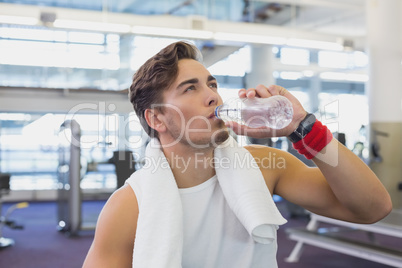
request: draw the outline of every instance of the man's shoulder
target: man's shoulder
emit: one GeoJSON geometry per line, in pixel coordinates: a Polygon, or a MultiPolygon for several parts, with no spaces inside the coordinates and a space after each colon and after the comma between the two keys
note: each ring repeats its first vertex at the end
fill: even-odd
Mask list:
{"type": "Polygon", "coordinates": [[[110,197],[108,201],[110,204],[110,202],[115,203],[121,203],[125,205],[132,206],[138,206],[137,203],[137,198],[135,193],[131,187],[127,184],[125,184],[114,192],[110,197]]]}
{"type": "Polygon", "coordinates": [[[277,170],[284,171],[289,164],[294,162],[296,158],[288,152],[284,150],[267,146],[261,145],[257,145],[251,144],[253,145],[248,145],[243,147],[248,150],[255,160],[260,166],[261,170],[277,170]]]}
{"type": "Polygon", "coordinates": [[[253,156],[265,155],[268,153],[289,154],[285,151],[280,149],[267,146],[263,145],[255,144],[250,144],[243,147],[250,152],[253,156]]]}

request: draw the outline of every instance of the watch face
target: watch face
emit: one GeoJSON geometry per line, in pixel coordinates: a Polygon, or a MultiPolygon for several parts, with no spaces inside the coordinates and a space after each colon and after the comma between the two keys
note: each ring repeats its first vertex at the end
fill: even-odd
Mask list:
{"type": "Polygon", "coordinates": [[[302,138],[301,132],[300,134],[297,129],[295,131],[288,136],[288,139],[293,143],[300,141],[302,138]]]}
{"type": "Polygon", "coordinates": [[[305,135],[311,131],[312,127],[314,124],[316,120],[315,116],[312,114],[308,114],[304,121],[302,125],[302,131],[304,135],[305,135]]]}
{"type": "Polygon", "coordinates": [[[302,121],[298,127],[293,133],[288,136],[288,139],[293,143],[298,141],[302,139],[311,131],[312,127],[316,121],[316,117],[312,114],[307,114],[307,115],[302,121]]]}

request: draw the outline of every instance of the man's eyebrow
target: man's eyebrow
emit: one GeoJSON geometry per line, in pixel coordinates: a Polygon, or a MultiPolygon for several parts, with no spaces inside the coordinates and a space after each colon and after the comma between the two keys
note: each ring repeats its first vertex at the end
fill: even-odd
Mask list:
{"type": "Polygon", "coordinates": [[[177,86],[177,90],[178,89],[182,87],[187,84],[195,84],[199,82],[200,81],[196,78],[191,78],[193,79],[189,79],[182,82],[177,86]]]}
{"type": "Polygon", "coordinates": [[[215,80],[217,79],[213,76],[211,75],[209,76],[208,77],[208,82],[214,80],[215,80]]]}
{"type": "MultiPolygon", "coordinates": [[[[182,82],[177,86],[177,90],[178,89],[186,85],[187,84],[195,84],[199,82],[200,81],[196,78],[191,78],[193,79],[189,79],[182,82]]],[[[214,76],[210,75],[209,74],[207,81],[209,82],[217,79],[214,76]]]]}

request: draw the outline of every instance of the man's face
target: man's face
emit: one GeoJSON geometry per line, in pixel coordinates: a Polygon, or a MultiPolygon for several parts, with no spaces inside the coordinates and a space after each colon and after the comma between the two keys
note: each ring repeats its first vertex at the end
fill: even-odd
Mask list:
{"type": "Polygon", "coordinates": [[[214,145],[218,145],[228,138],[228,132],[222,120],[217,119],[214,115],[215,108],[223,102],[217,91],[217,81],[202,64],[197,61],[189,59],[184,59],[179,61],[178,67],[179,69],[178,76],[169,89],[164,92],[164,112],[161,117],[166,125],[167,130],[165,134],[170,138],[171,145],[180,142],[196,148],[205,148],[214,145]]]}

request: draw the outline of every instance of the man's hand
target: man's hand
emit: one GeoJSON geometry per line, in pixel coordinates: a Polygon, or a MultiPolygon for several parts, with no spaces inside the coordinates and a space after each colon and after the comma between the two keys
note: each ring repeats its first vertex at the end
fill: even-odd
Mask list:
{"type": "Polygon", "coordinates": [[[255,88],[241,89],[238,94],[240,98],[252,98],[256,97],[263,98],[268,98],[277,95],[281,95],[285,97],[292,103],[293,109],[293,118],[291,123],[286,127],[282,129],[274,129],[267,127],[251,128],[247,126],[239,124],[235,122],[227,122],[226,125],[231,128],[232,128],[235,133],[239,135],[244,135],[255,138],[264,138],[286,136],[290,135],[299,125],[300,123],[305,117],[307,113],[302,106],[298,100],[288,91],[284,88],[280,86],[274,85],[267,87],[263,85],[259,85],[255,88]]]}

